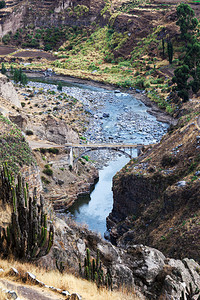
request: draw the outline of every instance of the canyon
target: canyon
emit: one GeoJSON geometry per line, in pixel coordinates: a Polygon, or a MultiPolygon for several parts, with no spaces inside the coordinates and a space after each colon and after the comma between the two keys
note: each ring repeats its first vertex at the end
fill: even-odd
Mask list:
{"type": "MultiPolygon", "coordinates": [[[[137,4],[127,1],[90,1],[74,1],[25,1],[6,3],[6,8],[2,10],[0,34],[5,45],[0,46],[3,52],[0,59],[11,73],[11,67],[21,68],[29,74],[36,72],[41,77],[60,76],[53,90],[37,84],[37,88],[30,86],[13,85],[4,75],[0,76],[1,146],[1,161],[6,159],[15,175],[19,171],[28,183],[31,190],[35,187],[45,198],[46,211],[55,228],[55,237],[54,244],[49,254],[37,261],[38,265],[62,271],[70,271],[78,276],[79,270],[79,263],[84,261],[87,249],[90,249],[91,257],[95,257],[98,249],[104,270],[111,269],[113,276],[113,287],[117,290],[122,284],[131,291],[135,290],[141,299],[164,299],[168,297],[179,300],[191,287],[193,292],[200,287],[199,263],[200,251],[199,197],[200,179],[199,175],[200,153],[200,114],[199,94],[190,93],[189,101],[185,102],[177,97],[172,80],[175,68],[180,64],[182,52],[179,42],[179,29],[176,23],[176,6],[180,1],[151,1],[137,4]],[[116,95],[130,94],[138,97],[150,106],[149,110],[161,120],[167,120],[170,125],[166,134],[164,126],[150,128],[155,141],[145,142],[147,128],[144,119],[138,118],[143,133],[144,145],[139,156],[131,159],[113,178],[113,208],[107,219],[110,242],[106,241],[96,233],[90,231],[83,225],[79,226],[63,212],[63,208],[72,205],[79,195],[84,195],[90,192],[98,177],[97,167],[87,158],[80,158],[76,169],[72,170],[69,163],[70,151],[61,147],[66,143],[78,143],[102,137],[107,141],[111,136],[108,130],[96,129],[96,124],[104,119],[103,112],[99,113],[97,103],[86,91],[77,97],[61,84],[63,92],[57,92],[57,86],[66,75],[71,76],[69,80],[80,83],[75,77],[85,79],[81,84],[93,84],[104,89],[104,83],[116,95]],[[169,37],[173,42],[175,53],[173,64],[169,65],[166,54],[169,37]],[[93,103],[96,114],[84,106],[87,100],[93,103]],[[92,133],[87,134],[88,126],[94,127],[92,133]],[[52,36],[57,42],[49,40],[49,28],[52,36]],[[162,139],[157,139],[159,135],[163,135],[162,139]],[[50,169],[53,175],[47,175],[50,169]],[[15,148],[17,143],[18,153],[15,148]]],[[[114,139],[120,139],[124,124],[126,129],[137,116],[132,115],[126,106],[126,115],[119,116],[117,125],[121,128],[114,139]]],[[[199,18],[199,4],[191,3],[196,15],[199,18]]],[[[9,212],[5,221],[1,221],[1,226],[9,223],[9,212]]],[[[79,154],[74,152],[75,158],[79,154]]]]}

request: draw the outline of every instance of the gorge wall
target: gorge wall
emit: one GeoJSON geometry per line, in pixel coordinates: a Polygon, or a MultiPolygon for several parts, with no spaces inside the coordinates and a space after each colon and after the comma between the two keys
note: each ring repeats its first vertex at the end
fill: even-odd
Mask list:
{"type": "MultiPolygon", "coordinates": [[[[200,208],[200,132],[197,124],[198,116],[185,125],[180,122],[178,128],[173,130],[164,137],[160,143],[152,147],[148,147],[141,157],[136,161],[132,160],[121,171],[117,173],[113,180],[113,186],[114,202],[113,209],[107,219],[107,224],[110,229],[111,239],[112,242],[123,247],[140,243],[158,248],[165,254],[177,258],[190,257],[199,261],[200,253],[200,242],[199,238],[200,228],[199,220],[200,208]]],[[[199,112],[199,105],[197,109],[199,112]]]]}

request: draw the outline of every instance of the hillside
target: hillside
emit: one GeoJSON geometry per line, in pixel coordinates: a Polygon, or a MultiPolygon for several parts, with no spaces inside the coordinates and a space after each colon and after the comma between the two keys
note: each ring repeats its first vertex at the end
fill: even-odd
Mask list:
{"type": "Polygon", "coordinates": [[[131,244],[140,243],[158,248],[165,254],[176,258],[191,257],[199,261],[200,253],[200,242],[199,238],[200,228],[200,180],[199,176],[200,162],[200,128],[199,124],[200,120],[199,116],[200,110],[199,101],[195,99],[185,106],[185,110],[189,110],[192,106],[192,112],[180,119],[176,128],[171,128],[169,132],[163,138],[159,144],[145,147],[144,152],[139,158],[128,163],[120,172],[116,174],[113,180],[113,184],[114,204],[113,209],[107,220],[108,225],[111,229],[111,238],[113,242],[124,247],[131,244]]]}
{"type": "MultiPolygon", "coordinates": [[[[136,95],[153,108],[149,111],[172,125],[159,143],[143,147],[139,157],[130,161],[113,179],[114,208],[107,219],[111,243],[104,240],[97,234],[88,230],[85,226],[79,226],[63,213],[63,209],[69,206],[81,195],[88,193],[98,177],[98,172],[87,155],[79,159],[74,169],[69,159],[80,155],[64,147],[65,143],[86,143],[84,133],[92,117],[79,100],[62,92],[62,82],[50,90],[15,84],[16,90],[6,76],[0,76],[0,166],[7,165],[13,176],[22,173],[15,181],[5,170],[1,173],[0,234],[0,249],[4,260],[0,261],[2,269],[0,283],[22,290],[21,278],[10,277],[10,264],[8,254],[15,257],[14,265],[22,276],[22,281],[26,281],[25,271],[30,270],[41,280],[44,275],[47,285],[54,285],[51,278],[56,277],[56,288],[78,293],[85,299],[163,299],[168,298],[181,299],[182,295],[193,297],[196,290],[198,297],[200,282],[199,261],[200,253],[200,103],[199,99],[200,73],[199,59],[200,55],[200,23],[193,18],[185,36],[177,24],[178,17],[177,6],[181,1],[163,0],[107,1],[49,0],[11,1],[5,0],[5,7],[0,9],[0,34],[2,41],[0,48],[0,60],[3,72],[12,77],[15,69],[22,69],[32,76],[49,77],[58,81],[70,76],[71,80],[77,79],[104,84],[111,88],[136,95]],[[76,279],[65,272],[96,282],[98,288],[82,279],[76,279]],[[39,266],[36,270],[31,264],[26,266],[27,270],[20,264],[28,260],[39,266]],[[109,285],[111,290],[102,288],[109,285]],[[18,222],[23,230],[19,230],[18,222]]],[[[199,20],[200,14],[200,5],[198,1],[184,1],[190,4],[199,20]]],[[[33,293],[42,299],[42,293],[39,287],[26,288],[33,293]]],[[[46,299],[52,297],[51,286],[47,292],[46,299]]],[[[79,299],[77,295],[67,299],[79,299]]]]}
{"type": "MultiPolygon", "coordinates": [[[[175,69],[180,65],[184,50],[179,28],[176,24],[176,6],[181,1],[144,1],[126,2],[122,1],[106,2],[85,1],[80,5],[77,1],[65,2],[62,6],[59,1],[31,2],[26,3],[22,2],[16,4],[19,10],[26,9],[21,14],[19,26],[13,23],[12,15],[14,19],[15,10],[13,7],[13,14],[2,20],[3,36],[2,41],[3,45],[0,49],[1,59],[7,68],[12,66],[34,71],[51,69],[57,74],[65,75],[112,84],[122,88],[146,90],[149,98],[161,108],[172,114],[180,108],[180,103],[173,94],[173,86],[171,80],[175,69]],[[173,61],[170,65],[168,59],[168,44],[170,40],[173,45],[173,61]],[[5,24],[10,20],[10,27],[5,24]]],[[[198,18],[199,15],[199,4],[191,4],[198,18]]]]}

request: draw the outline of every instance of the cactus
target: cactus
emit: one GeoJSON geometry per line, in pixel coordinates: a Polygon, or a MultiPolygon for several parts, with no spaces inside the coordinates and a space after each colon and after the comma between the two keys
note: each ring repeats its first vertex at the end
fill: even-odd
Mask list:
{"type": "Polygon", "coordinates": [[[90,251],[87,247],[86,252],[86,256],[84,260],[84,272],[82,272],[82,267],[80,263],[79,264],[79,274],[81,275],[83,274],[86,279],[90,281],[90,280],[94,281],[97,285],[98,287],[105,286],[108,288],[111,288],[112,291],[112,274],[110,268],[107,268],[107,273],[105,276],[102,268],[102,264],[100,261],[100,253],[98,249],[96,259],[92,259],[92,263],[91,264],[90,251]]]}
{"type": "Polygon", "coordinates": [[[3,170],[1,172],[1,191],[2,199],[4,204],[6,203],[11,204],[12,196],[12,192],[11,188],[14,180],[9,171],[7,167],[7,163],[4,163],[3,166],[3,170]]]}
{"type": "Polygon", "coordinates": [[[7,229],[0,228],[0,240],[1,244],[0,251],[6,254],[13,253],[16,257],[21,258],[35,259],[48,254],[53,244],[54,236],[54,228],[52,224],[48,227],[47,216],[44,212],[44,201],[41,195],[40,198],[40,205],[37,200],[38,200],[36,188],[34,188],[33,197],[29,197],[29,188],[20,174],[17,178],[17,183],[14,187],[13,179],[10,175],[6,165],[4,166],[1,175],[1,181],[5,183],[1,188],[3,192],[4,202],[10,203],[13,209],[11,219],[11,223],[7,229]]]}

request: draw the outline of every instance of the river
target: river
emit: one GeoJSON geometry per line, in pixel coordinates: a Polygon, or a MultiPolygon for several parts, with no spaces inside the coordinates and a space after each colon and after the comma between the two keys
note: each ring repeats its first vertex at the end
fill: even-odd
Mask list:
{"type": "MultiPolygon", "coordinates": [[[[115,143],[138,144],[148,144],[158,142],[166,131],[169,125],[157,121],[155,117],[149,114],[145,105],[131,94],[87,84],[77,83],[62,81],[62,92],[74,97],[81,101],[84,105],[85,110],[90,114],[90,123],[87,130],[84,135],[90,143],[115,143]]],[[[87,225],[89,229],[98,232],[103,236],[106,229],[106,218],[111,211],[113,206],[112,183],[112,178],[129,160],[128,158],[108,151],[100,151],[89,154],[92,159],[96,161],[99,168],[99,180],[90,196],[79,198],[69,210],[68,212],[78,223],[82,223],[87,225]]],[[[33,86],[47,90],[49,89],[57,91],[57,87],[56,82],[50,79],[45,82],[40,79],[34,79],[38,82],[29,82],[29,86],[33,86]]],[[[136,151],[132,154],[137,155],[136,151]]]]}

